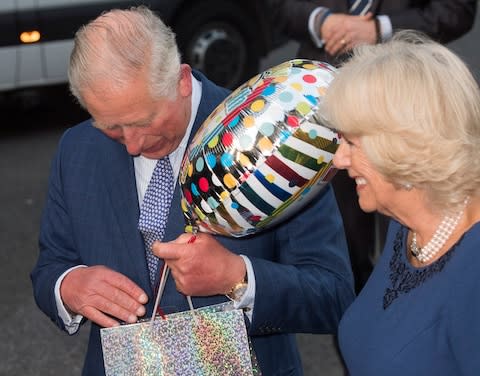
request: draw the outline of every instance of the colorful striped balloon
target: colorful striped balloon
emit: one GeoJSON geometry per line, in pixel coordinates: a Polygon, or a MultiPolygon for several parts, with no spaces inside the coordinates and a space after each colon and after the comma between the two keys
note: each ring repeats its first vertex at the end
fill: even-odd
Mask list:
{"type": "Polygon", "coordinates": [[[269,69],[254,77],[230,94],[205,121],[191,143],[183,161],[179,179],[182,189],[182,209],[186,218],[188,232],[194,227],[200,231],[238,237],[254,233],[273,225],[295,213],[314,197],[330,180],[336,172],[332,164],[332,159],[338,145],[338,135],[324,126],[317,112],[319,104],[332,79],[335,68],[323,62],[295,59],[269,69]]]}

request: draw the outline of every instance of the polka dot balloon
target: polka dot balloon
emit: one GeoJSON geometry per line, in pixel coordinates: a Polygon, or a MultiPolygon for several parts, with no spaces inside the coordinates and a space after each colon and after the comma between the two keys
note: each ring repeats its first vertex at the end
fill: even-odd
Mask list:
{"type": "Polygon", "coordinates": [[[238,237],[255,233],[282,221],[299,210],[314,197],[330,180],[336,171],[332,165],[332,159],[338,145],[338,135],[323,125],[321,119],[315,114],[336,69],[325,63],[310,60],[294,59],[269,69],[254,77],[230,94],[205,121],[195,136],[184,158],[179,178],[182,190],[182,207],[187,223],[187,231],[192,231],[193,227],[200,231],[238,237]]]}

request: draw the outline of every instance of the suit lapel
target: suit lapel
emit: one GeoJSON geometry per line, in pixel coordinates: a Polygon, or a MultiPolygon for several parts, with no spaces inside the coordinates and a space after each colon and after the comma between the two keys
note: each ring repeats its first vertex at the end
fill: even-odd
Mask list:
{"type": "Polygon", "coordinates": [[[126,254],[128,259],[122,261],[122,265],[128,265],[130,268],[121,271],[131,278],[139,282],[140,286],[146,291],[151,291],[151,287],[149,281],[143,240],[140,233],[137,228],[139,213],[138,199],[135,181],[135,176],[133,160],[126,152],[123,145],[118,144],[118,147],[106,151],[105,159],[106,163],[106,183],[111,206],[116,218],[116,222],[119,227],[123,242],[127,252],[118,252],[119,257],[126,254]],[[135,275],[131,275],[131,270],[135,270],[135,275]]]}

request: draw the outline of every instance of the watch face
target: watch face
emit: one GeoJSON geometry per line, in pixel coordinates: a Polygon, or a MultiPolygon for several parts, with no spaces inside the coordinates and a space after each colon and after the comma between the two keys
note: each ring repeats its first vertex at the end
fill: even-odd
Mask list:
{"type": "Polygon", "coordinates": [[[227,294],[227,298],[228,296],[229,298],[237,301],[241,299],[245,292],[246,292],[248,284],[245,282],[243,282],[236,285],[231,292],[232,293],[227,294]]]}

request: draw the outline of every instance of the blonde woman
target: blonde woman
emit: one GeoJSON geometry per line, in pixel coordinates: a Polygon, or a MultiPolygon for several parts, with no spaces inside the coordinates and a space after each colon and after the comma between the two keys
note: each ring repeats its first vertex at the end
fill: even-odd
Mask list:
{"type": "Polygon", "coordinates": [[[391,217],[385,248],[379,261],[361,293],[342,318],[339,329],[339,346],[350,375],[449,375],[480,375],[480,227],[477,223],[480,218],[480,97],[478,85],[463,62],[445,47],[413,32],[400,32],[387,44],[361,47],[355,50],[352,59],[340,69],[327,94],[321,114],[341,134],[341,143],[333,162],[340,169],[346,169],[350,177],[355,180],[359,206],[366,212],[378,211],[391,217]]]}

